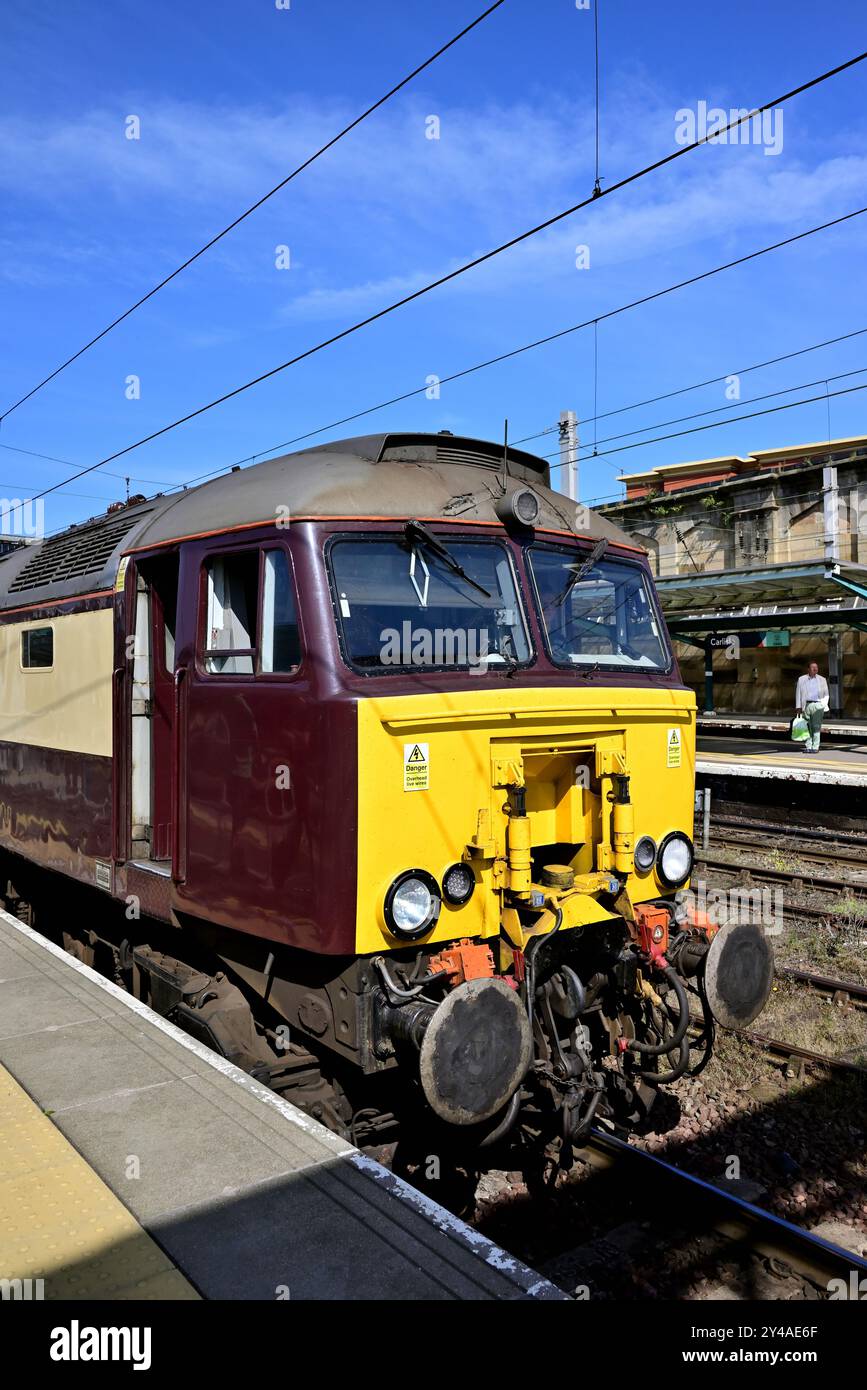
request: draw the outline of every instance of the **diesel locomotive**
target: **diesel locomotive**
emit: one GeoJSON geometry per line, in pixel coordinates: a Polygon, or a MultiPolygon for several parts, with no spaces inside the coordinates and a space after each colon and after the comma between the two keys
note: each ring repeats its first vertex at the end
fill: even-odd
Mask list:
{"type": "Polygon", "coordinates": [[[376,435],[323,445],[231,472],[193,489],[113,506],[106,515],[7,554],[0,562],[0,883],[8,907],[331,1127],[364,1143],[410,1113],[469,1148],[490,1147],[515,1130],[569,1150],[595,1122],[625,1131],[644,1122],[659,1088],[701,1065],[712,1049],[714,1020],[739,1028],[760,1012],[771,986],[772,953],[759,926],[729,923],[719,929],[690,909],[696,700],[679,675],[645,553],[611,523],[552,491],[545,461],[524,451],[445,433],[376,435]]]}

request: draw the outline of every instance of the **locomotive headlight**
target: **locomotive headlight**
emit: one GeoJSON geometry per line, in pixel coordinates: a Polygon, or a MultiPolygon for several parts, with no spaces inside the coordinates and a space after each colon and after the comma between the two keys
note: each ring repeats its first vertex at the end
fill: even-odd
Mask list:
{"type": "Polygon", "coordinates": [[[451,866],[444,875],[442,884],[443,896],[448,903],[455,906],[462,906],[471,898],[475,885],[475,880],[471,869],[466,863],[460,862],[451,866]]]}
{"type": "Polygon", "coordinates": [[[540,510],[539,500],[529,487],[520,486],[500,497],[494,504],[496,513],[505,524],[514,523],[524,527],[532,527],[537,521],[540,510]]]}
{"type": "Polygon", "coordinates": [[[634,860],[636,870],[641,873],[648,873],[652,868],[656,859],[657,847],[652,837],[646,835],[641,837],[635,845],[634,860]]]}
{"type": "Polygon", "coordinates": [[[384,914],[387,926],[392,934],[403,939],[413,939],[425,934],[437,921],[441,907],[441,901],[438,885],[432,875],[421,869],[411,869],[399,874],[390,885],[384,901],[384,914]]]}
{"type": "Polygon", "coordinates": [[[665,836],[660,844],[657,859],[658,874],[669,887],[680,887],[688,878],[693,868],[694,854],[692,842],[684,833],[675,831],[665,836]]]}

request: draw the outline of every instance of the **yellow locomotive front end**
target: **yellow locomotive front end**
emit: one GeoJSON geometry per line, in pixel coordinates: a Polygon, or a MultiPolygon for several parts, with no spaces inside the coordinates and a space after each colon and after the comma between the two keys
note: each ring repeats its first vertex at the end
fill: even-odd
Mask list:
{"type": "Polygon", "coordinates": [[[357,947],[360,955],[397,947],[403,941],[386,917],[387,890],[401,873],[418,867],[440,884],[457,860],[468,866],[476,887],[467,901],[454,903],[444,896],[438,918],[423,938],[429,944],[464,936],[523,948],[535,928],[524,923],[541,894],[562,906],[564,929],[582,927],[615,915],[602,903],[623,891],[635,906],[684,888],[692,867],[691,839],[694,788],[695,698],[691,691],[646,688],[509,688],[369,699],[359,704],[359,807],[375,807],[359,846],[357,947]]]}
{"type": "Polygon", "coordinates": [[[521,1118],[569,1150],[597,1118],[627,1130],[645,1119],[659,1087],[687,1073],[711,1045],[714,1018],[741,1027],[760,1011],[770,987],[773,958],[760,926],[731,922],[718,926],[691,910],[696,698],[680,681],[645,563],[626,545],[535,533],[449,532],[412,521],[396,534],[337,538],[330,549],[335,606],[346,661],[379,678],[357,701],[358,821],[356,953],[368,966],[370,1068],[397,1067],[414,1076],[432,1115],[484,1143],[501,1139],[521,1118]],[[704,1023],[700,1038],[690,1037],[690,991],[704,1023]],[[456,659],[445,660],[444,634],[456,659]]]}

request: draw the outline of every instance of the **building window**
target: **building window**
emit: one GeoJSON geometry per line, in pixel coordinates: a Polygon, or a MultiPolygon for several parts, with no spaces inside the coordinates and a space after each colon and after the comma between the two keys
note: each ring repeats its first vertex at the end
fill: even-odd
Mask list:
{"type": "Polygon", "coordinates": [[[21,664],[23,669],[49,669],[53,667],[53,629],[49,626],[24,630],[21,635],[21,664]]]}
{"type": "Polygon", "coordinates": [[[212,557],[206,564],[207,608],[203,666],[206,672],[234,675],[277,674],[292,672],[301,663],[300,638],[293,583],[287,554],[282,549],[252,550],[212,557]]]}

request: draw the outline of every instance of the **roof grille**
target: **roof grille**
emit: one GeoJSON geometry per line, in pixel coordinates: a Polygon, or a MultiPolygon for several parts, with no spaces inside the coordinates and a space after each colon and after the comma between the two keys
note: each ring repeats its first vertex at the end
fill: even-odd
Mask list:
{"type": "Polygon", "coordinates": [[[436,463],[451,464],[458,464],[482,466],[491,469],[502,468],[503,462],[503,451],[501,445],[496,452],[475,450],[459,447],[451,447],[441,444],[437,444],[436,453],[436,463]]]}
{"type": "Polygon", "coordinates": [[[8,593],[21,592],[88,575],[97,575],[103,571],[109,558],[124,538],[143,519],[140,512],[133,518],[123,514],[65,534],[42,543],[34,555],[24,566],[9,587],[8,593]]]}

